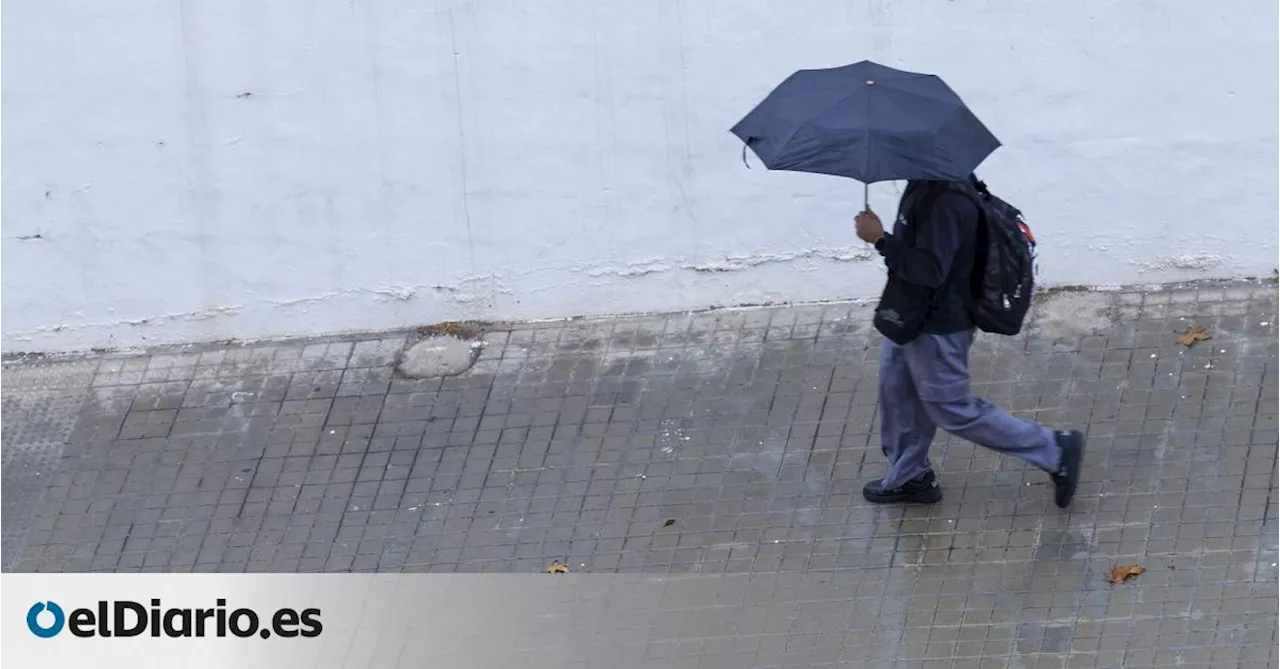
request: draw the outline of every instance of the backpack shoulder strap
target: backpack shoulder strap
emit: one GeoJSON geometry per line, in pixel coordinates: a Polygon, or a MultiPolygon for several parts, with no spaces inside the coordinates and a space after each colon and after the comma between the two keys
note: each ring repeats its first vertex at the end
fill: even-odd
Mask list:
{"type": "Polygon", "coordinates": [[[975,192],[985,198],[990,197],[990,192],[985,183],[979,179],[975,174],[971,174],[969,178],[968,182],[975,192]]]}

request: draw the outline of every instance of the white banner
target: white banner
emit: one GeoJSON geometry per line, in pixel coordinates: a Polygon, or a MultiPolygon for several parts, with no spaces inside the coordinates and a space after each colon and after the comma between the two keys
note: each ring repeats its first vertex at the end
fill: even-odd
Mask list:
{"type": "Polygon", "coordinates": [[[835,576],[792,574],[746,576],[514,575],[247,575],[3,574],[3,660],[6,666],[138,668],[330,669],[529,667],[738,667],[799,662],[824,647],[831,661],[855,657],[879,659],[886,647],[877,643],[879,631],[896,640],[901,630],[874,630],[871,619],[857,617],[858,578],[841,589],[835,576]]]}

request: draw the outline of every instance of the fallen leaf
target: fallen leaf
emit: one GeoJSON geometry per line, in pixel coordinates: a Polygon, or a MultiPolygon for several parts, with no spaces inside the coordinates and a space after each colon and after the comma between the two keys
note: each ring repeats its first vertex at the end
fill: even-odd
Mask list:
{"type": "Polygon", "coordinates": [[[676,520],[674,519],[668,519],[663,523],[662,527],[669,527],[675,524],[676,520]]]}
{"type": "Polygon", "coordinates": [[[570,572],[567,566],[563,561],[558,560],[554,560],[546,567],[546,572],[550,574],[562,574],[570,572]]]}
{"type": "Polygon", "coordinates": [[[1211,336],[1207,333],[1208,329],[1206,326],[1192,326],[1187,328],[1184,334],[1175,341],[1180,344],[1189,347],[1193,346],[1197,342],[1210,340],[1211,336]]]}
{"type": "Polygon", "coordinates": [[[1138,576],[1145,572],[1145,568],[1135,564],[1126,566],[1116,565],[1112,567],[1108,575],[1109,582],[1113,584],[1119,584],[1124,582],[1130,578],[1138,576]]]}

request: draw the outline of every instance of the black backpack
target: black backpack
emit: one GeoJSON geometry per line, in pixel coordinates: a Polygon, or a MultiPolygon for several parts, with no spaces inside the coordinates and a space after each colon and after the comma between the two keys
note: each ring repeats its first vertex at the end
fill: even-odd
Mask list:
{"type": "Polygon", "coordinates": [[[972,190],[966,193],[980,208],[981,220],[978,230],[974,268],[971,276],[973,301],[971,315],[977,328],[985,332],[1002,335],[1015,335],[1020,332],[1031,306],[1036,274],[1036,241],[1020,210],[990,193],[985,184],[974,176],[970,176],[972,190]]]}

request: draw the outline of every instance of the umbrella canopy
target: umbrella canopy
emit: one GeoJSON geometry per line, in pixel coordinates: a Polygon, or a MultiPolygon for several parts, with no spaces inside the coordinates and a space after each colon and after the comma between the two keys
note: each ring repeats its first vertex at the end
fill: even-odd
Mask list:
{"type": "Polygon", "coordinates": [[[894,180],[962,181],[1001,144],[938,76],[902,71],[865,60],[851,65],[828,69],[802,70],[790,76],[731,130],[769,169],[816,173],[853,178],[864,183],[894,180]]]}

